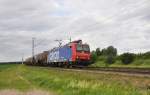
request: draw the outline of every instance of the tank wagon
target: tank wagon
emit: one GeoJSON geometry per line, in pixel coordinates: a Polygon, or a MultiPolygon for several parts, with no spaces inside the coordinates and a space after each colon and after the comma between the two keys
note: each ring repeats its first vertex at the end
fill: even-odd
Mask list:
{"type": "Polygon", "coordinates": [[[46,65],[63,66],[80,65],[89,65],[90,63],[90,48],[88,44],[84,44],[83,45],[82,40],[76,40],[78,41],[74,41],[67,44],[66,45],[54,48],[48,51],[44,51],[43,53],[38,54],[33,57],[31,57],[26,60],[26,64],[33,65],[46,65]]]}

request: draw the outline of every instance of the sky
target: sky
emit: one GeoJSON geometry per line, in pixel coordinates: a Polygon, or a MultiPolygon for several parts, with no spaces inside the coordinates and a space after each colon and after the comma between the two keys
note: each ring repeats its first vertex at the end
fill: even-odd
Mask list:
{"type": "Polygon", "coordinates": [[[63,44],[69,42],[70,36],[74,40],[82,39],[84,42],[89,44],[92,50],[98,47],[102,49],[112,45],[118,49],[119,54],[126,52],[132,52],[137,53],[150,51],[150,0],[0,0],[0,62],[5,61],[21,61],[22,57],[26,58],[32,55],[32,37],[35,37],[35,45],[36,43],[35,52],[36,54],[43,51],[48,50],[54,47],[58,46],[58,42],[54,41],[57,39],[63,40],[63,44]]]}

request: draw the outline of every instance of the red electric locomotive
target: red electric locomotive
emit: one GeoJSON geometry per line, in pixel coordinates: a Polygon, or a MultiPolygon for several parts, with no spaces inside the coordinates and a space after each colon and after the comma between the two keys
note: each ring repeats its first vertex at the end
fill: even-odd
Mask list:
{"type": "Polygon", "coordinates": [[[73,64],[85,65],[89,65],[91,56],[90,53],[90,48],[88,44],[84,44],[83,45],[82,40],[76,40],[78,41],[74,41],[70,43],[70,44],[72,51],[72,60],[73,64]]]}

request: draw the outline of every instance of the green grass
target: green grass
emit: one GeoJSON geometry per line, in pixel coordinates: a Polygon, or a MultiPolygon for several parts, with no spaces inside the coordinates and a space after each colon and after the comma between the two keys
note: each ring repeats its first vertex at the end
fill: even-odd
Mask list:
{"type": "Polygon", "coordinates": [[[146,95],[150,94],[150,78],[142,77],[136,77],[119,75],[111,74],[102,74],[88,73],[84,71],[82,72],[69,71],[65,71],[58,69],[53,69],[48,67],[42,68],[44,67],[34,67],[22,65],[0,65],[0,90],[7,89],[16,89],[22,91],[27,91],[33,89],[40,89],[50,91],[57,93],[59,95],[146,95]]]}
{"type": "Polygon", "coordinates": [[[23,80],[19,74],[20,72],[17,71],[18,67],[18,65],[14,64],[13,65],[7,64],[6,65],[4,64],[2,65],[0,65],[0,89],[17,89],[24,90],[29,88],[30,86],[30,85],[26,83],[27,82],[23,80]]]}

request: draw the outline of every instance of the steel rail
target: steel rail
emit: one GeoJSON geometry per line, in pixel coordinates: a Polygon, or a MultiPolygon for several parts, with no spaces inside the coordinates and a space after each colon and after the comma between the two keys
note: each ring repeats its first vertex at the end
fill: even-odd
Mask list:
{"type": "MultiPolygon", "coordinates": [[[[73,69],[78,69],[87,70],[100,71],[104,71],[108,72],[106,71],[113,72],[119,72],[126,73],[139,74],[145,74],[150,75],[150,68],[135,68],[121,67],[94,67],[80,66],[73,66],[73,69]]],[[[70,69],[72,69],[71,67],[70,69]]]]}

